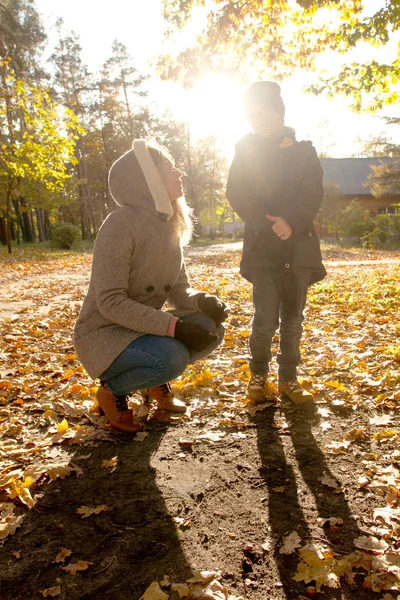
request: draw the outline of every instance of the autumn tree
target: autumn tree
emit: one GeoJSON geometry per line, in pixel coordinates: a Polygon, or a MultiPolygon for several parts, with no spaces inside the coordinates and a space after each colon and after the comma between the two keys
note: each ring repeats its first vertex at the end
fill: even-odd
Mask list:
{"type": "Polygon", "coordinates": [[[324,185],[324,195],[320,209],[316,218],[316,220],[322,228],[324,226],[333,230],[334,232],[337,244],[339,241],[339,230],[340,212],[343,206],[342,200],[343,196],[339,186],[329,181],[325,187],[324,185]]]}
{"type": "Polygon", "coordinates": [[[9,61],[9,65],[20,79],[29,79],[31,83],[44,75],[38,59],[40,56],[47,37],[37,11],[33,0],[0,0],[0,58],[9,61]]]}
{"type": "MultiPolygon", "coordinates": [[[[393,162],[387,162],[376,165],[371,165],[371,173],[368,178],[367,185],[371,191],[372,195],[378,198],[385,197],[391,198],[394,203],[400,203],[400,144],[397,144],[390,140],[385,140],[380,146],[380,150],[385,152],[385,156],[393,157],[393,162]]],[[[390,118],[385,121],[390,125],[400,126],[400,118],[390,118]]]]}
{"type": "MultiPolygon", "coordinates": [[[[46,36],[33,0],[0,0],[0,57],[3,67],[7,64],[19,81],[23,81],[30,85],[44,87],[47,77],[42,65],[41,58],[46,36]]],[[[27,199],[22,195],[13,197],[13,207],[17,217],[16,235],[19,236],[20,230],[24,241],[34,241],[36,235],[33,213],[28,207],[27,199]]],[[[40,238],[44,235],[44,225],[48,220],[48,213],[36,205],[35,212],[40,238]]],[[[2,67],[2,75],[0,83],[0,97],[7,105],[11,100],[8,91],[8,84],[4,77],[5,71],[2,67]]],[[[6,239],[5,215],[0,215],[0,228],[3,244],[6,239]]],[[[10,115],[12,110],[8,107],[10,115]]],[[[4,130],[1,134],[5,135],[4,130]]]]}
{"type": "Polygon", "coordinates": [[[227,162],[223,156],[215,138],[211,136],[192,142],[189,128],[187,128],[185,141],[181,150],[180,166],[183,167],[186,199],[193,210],[195,221],[195,234],[201,234],[201,224],[209,225],[210,230],[215,230],[217,223],[217,214],[222,212],[221,207],[226,204],[225,191],[228,168],[227,162]]]}
{"type": "Polygon", "coordinates": [[[79,117],[82,127],[81,132],[76,142],[75,151],[76,165],[75,176],[78,194],[79,216],[82,239],[86,239],[94,236],[101,221],[100,216],[96,213],[96,209],[88,182],[86,149],[85,148],[85,133],[90,112],[89,103],[89,98],[95,88],[95,84],[87,66],[83,64],[81,57],[81,48],[78,36],[73,32],[63,37],[62,31],[63,23],[59,18],[57,25],[59,36],[59,40],[51,59],[55,70],[54,83],[60,102],[69,110],[79,117]]]}
{"type": "Polygon", "coordinates": [[[65,182],[69,177],[68,164],[73,162],[76,133],[80,131],[76,116],[68,110],[60,117],[59,107],[53,102],[46,91],[29,85],[18,79],[7,61],[0,60],[0,69],[3,93],[0,99],[0,130],[2,134],[2,151],[0,155],[0,202],[6,217],[5,235],[9,252],[11,252],[11,222],[12,202],[17,197],[27,197],[31,205],[49,207],[54,197],[63,187],[65,182]]]}
{"type": "Polygon", "coordinates": [[[130,148],[134,138],[146,137],[149,123],[151,116],[148,109],[141,103],[148,93],[143,87],[147,77],[140,75],[134,66],[132,57],[128,53],[126,47],[114,39],[110,58],[106,60],[97,76],[93,78],[94,84],[93,89],[88,101],[89,106],[85,141],[87,174],[91,191],[96,208],[102,220],[113,208],[114,204],[108,189],[108,172],[114,160],[130,148]]]}
{"type": "MultiPolygon", "coordinates": [[[[214,70],[222,71],[241,76],[245,79],[265,76],[281,80],[290,76],[299,69],[309,72],[315,69],[315,61],[323,52],[330,51],[344,55],[364,43],[376,47],[388,46],[394,32],[398,29],[400,22],[400,6],[398,0],[380,0],[375,3],[372,11],[365,0],[270,0],[266,1],[252,0],[244,2],[219,0],[206,4],[201,0],[164,0],[164,16],[167,22],[170,36],[178,35],[195,15],[197,20],[204,18],[204,26],[191,47],[185,49],[175,56],[165,55],[159,59],[159,68],[163,77],[183,80],[186,85],[191,85],[201,73],[214,70]]],[[[399,98],[397,86],[400,75],[400,61],[395,49],[387,61],[346,62],[337,73],[313,85],[311,89],[314,93],[344,94],[352,99],[354,108],[360,110],[365,102],[365,94],[373,93],[373,106],[376,110],[384,105],[395,103],[399,98]]]]}

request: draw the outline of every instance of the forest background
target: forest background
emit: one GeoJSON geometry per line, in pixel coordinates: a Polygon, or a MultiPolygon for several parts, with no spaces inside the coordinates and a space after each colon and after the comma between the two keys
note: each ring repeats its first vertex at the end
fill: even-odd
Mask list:
{"type": "MultiPolygon", "coordinates": [[[[11,250],[12,244],[53,241],[58,246],[70,247],[79,238],[90,247],[103,220],[115,206],[107,187],[107,173],[114,160],[131,147],[132,138],[151,137],[167,147],[184,173],[185,194],[196,218],[196,235],[235,235],[236,218],[225,199],[226,176],[236,140],[248,130],[241,109],[241,94],[250,81],[261,77],[281,80],[289,120],[299,127],[300,136],[313,139],[320,156],[399,156],[398,130],[399,8],[396,2],[372,3],[368,1],[247,3],[243,6],[234,2],[150,2],[147,7],[116,2],[105,37],[105,16],[87,3],[76,25],[85,42],[56,15],[63,10],[69,25],[74,5],[69,10],[43,0],[1,0],[0,43],[0,242],[11,250]],[[132,57],[130,47],[138,54],[132,57]]],[[[398,218],[372,218],[355,204],[343,212],[339,190],[329,188],[318,221],[330,227],[338,239],[346,236],[368,245],[385,246],[399,242],[398,218]]],[[[399,196],[399,166],[371,173],[372,194],[399,196]]]]}

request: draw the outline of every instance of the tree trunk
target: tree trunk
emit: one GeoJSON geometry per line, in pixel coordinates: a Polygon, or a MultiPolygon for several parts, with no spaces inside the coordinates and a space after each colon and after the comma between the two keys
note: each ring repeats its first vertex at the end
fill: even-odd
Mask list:
{"type": "Polygon", "coordinates": [[[37,240],[36,230],[35,226],[34,215],[34,211],[31,209],[28,214],[29,214],[29,219],[31,227],[31,230],[33,242],[36,242],[37,240]]]}
{"type": "Polygon", "coordinates": [[[8,253],[11,254],[12,251],[11,246],[11,186],[7,189],[6,204],[6,241],[8,249],[8,253]]]}
{"type": "Polygon", "coordinates": [[[17,238],[19,241],[19,230],[21,233],[23,242],[26,242],[26,236],[24,224],[21,213],[19,203],[19,199],[17,198],[12,201],[17,218],[17,238]]]}
{"type": "Polygon", "coordinates": [[[20,203],[25,233],[25,242],[32,243],[34,240],[34,235],[32,230],[32,226],[30,217],[29,210],[26,205],[25,197],[20,197],[20,203]]]}
{"type": "Polygon", "coordinates": [[[40,242],[44,242],[47,240],[45,232],[45,228],[43,214],[43,210],[40,208],[35,208],[36,218],[39,236],[39,240],[40,242]]]}
{"type": "Polygon", "coordinates": [[[6,245],[7,244],[6,227],[5,214],[3,210],[3,215],[4,216],[0,217],[0,241],[2,245],[6,245]]]}
{"type": "Polygon", "coordinates": [[[49,211],[45,210],[44,211],[44,218],[45,234],[47,241],[50,237],[50,216],[49,211]]]}

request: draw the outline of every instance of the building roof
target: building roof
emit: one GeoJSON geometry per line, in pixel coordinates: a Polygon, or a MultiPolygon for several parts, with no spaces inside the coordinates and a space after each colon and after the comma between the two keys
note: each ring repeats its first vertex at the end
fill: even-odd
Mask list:
{"type": "Polygon", "coordinates": [[[324,158],[320,159],[321,165],[324,172],[323,184],[326,188],[329,182],[338,185],[344,195],[370,195],[369,189],[364,187],[370,172],[370,165],[378,165],[382,163],[390,164],[399,160],[395,158],[384,157],[380,158],[324,158]]]}

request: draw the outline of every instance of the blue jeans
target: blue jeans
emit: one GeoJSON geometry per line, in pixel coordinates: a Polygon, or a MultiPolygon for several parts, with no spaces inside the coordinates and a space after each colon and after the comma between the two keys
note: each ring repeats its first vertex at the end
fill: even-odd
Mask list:
{"type": "Polygon", "coordinates": [[[203,313],[193,313],[181,318],[185,321],[189,321],[197,324],[210,331],[218,333],[218,340],[201,352],[191,352],[181,342],[174,338],[166,336],[144,335],[136,339],[120,354],[99,378],[107,383],[107,387],[116,395],[126,395],[138,390],[158,386],[177,378],[183,373],[189,363],[192,363],[210,354],[223,340],[224,330],[222,326],[217,329],[214,322],[203,313]]]}
{"type": "Polygon", "coordinates": [[[272,356],[271,349],[272,340],[278,328],[280,335],[280,347],[277,357],[280,381],[291,381],[295,379],[297,367],[300,361],[300,351],[299,347],[302,334],[303,313],[306,302],[307,290],[310,282],[311,272],[308,268],[293,270],[284,269],[270,269],[257,273],[253,280],[253,301],[255,310],[250,339],[250,349],[251,355],[250,368],[253,373],[267,373],[272,356]]]}

